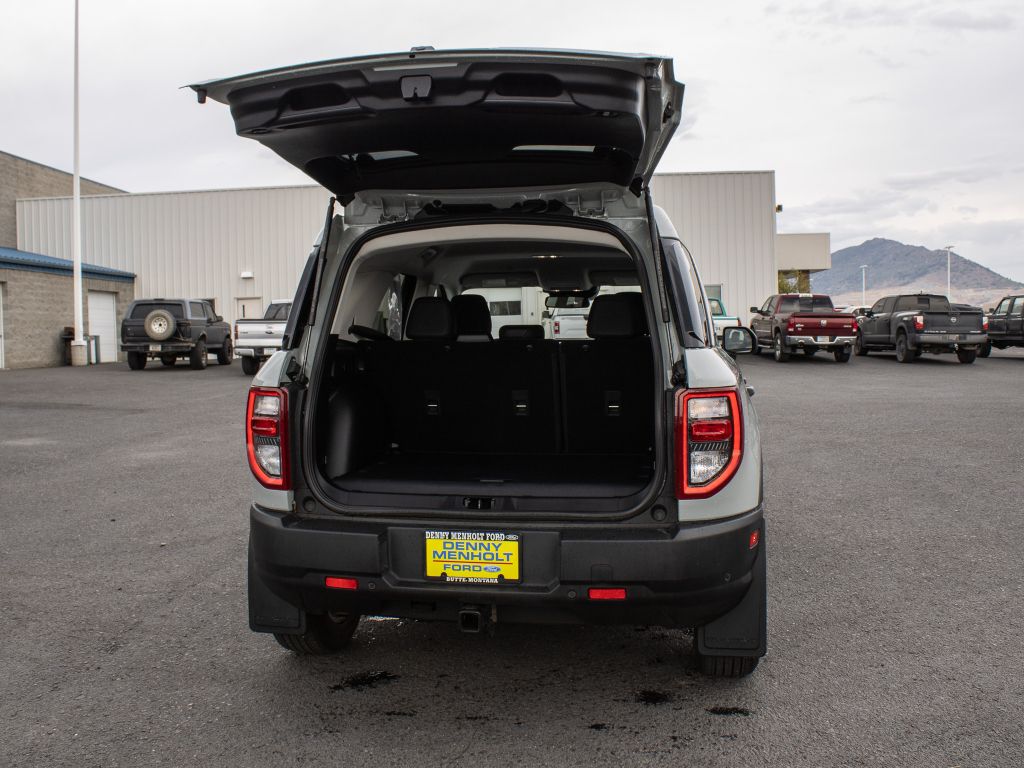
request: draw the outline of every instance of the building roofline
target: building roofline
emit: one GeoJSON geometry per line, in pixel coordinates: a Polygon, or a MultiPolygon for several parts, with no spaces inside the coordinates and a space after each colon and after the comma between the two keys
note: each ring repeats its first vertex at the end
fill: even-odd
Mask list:
{"type": "MultiPolygon", "coordinates": [[[[0,269],[7,269],[38,272],[53,274],[73,274],[73,264],[71,260],[4,247],[0,247],[0,269]]],[[[111,268],[83,263],[82,270],[83,278],[117,281],[122,282],[134,282],[136,277],[134,273],[111,268]]]]}
{"type": "Polygon", "coordinates": [[[676,176],[718,175],[763,174],[775,174],[775,170],[768,170],[763,169],[759,170],[739,170],[717,171],[684,171],[656,172],[653,177],[676,176]]]}
{"type": "MultiPolygon", "coordinates": [[[[61,173],[73,177],[73,173],[54,166],[43,163],[2,150],[0,150],[0,154],[34,165],[61,173]]],[[[107,187],[122,194],[131,194],[126,191],[101,181],[86,177],[80,176],[81,180],[107,187]]],[[[87,195],[91,197],[96,195],[87,195]]],[[[113,193],[104,193],[107,194],[115,194],[113,193]]]]}
{"type": "MultiPolygon", "coordinates": [[[[253,187],[236,187],[205,189],[174,190],[164,191],[111,193],[89,194],[88,199],[108,197],[114,198],[129,195],[133,197],[204,194],[209,193],[219,193],[269,191],[292,189],[322,189],[325,195],[330,195],[329,191],[315,184],[298,184],[294,185],[261,186],[253,187]]],[[[17,202],[29,202],[45,200],[71,200],[71,195],[28,198],[18,198],[17,202]]]]}

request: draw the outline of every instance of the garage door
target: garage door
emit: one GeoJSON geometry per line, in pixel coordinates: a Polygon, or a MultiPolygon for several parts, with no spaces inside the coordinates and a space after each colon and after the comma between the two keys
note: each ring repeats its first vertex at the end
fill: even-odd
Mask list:
{"type": "Polygon", "coordinates": [[[116,294],[108,292],[88,291],[88,315],[89,321],[88,332],[90,336],[99,335],[99,361],[106,363],[117,361],[117,341],[116,294]]]}

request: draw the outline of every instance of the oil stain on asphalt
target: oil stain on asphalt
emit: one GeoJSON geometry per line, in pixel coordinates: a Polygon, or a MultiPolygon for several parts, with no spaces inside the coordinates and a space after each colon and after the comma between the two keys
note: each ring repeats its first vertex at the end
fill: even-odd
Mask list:
{"type": "Polygon", "coordinates": [[[383,670],[375,670],[356,674],[347,678],[340,683],[328,687],[334,691],[347,689],[358,690],[362,690],[368,688],[373,688],[380,684],[388,683],[398,679],[399,676],[383,670]]]}

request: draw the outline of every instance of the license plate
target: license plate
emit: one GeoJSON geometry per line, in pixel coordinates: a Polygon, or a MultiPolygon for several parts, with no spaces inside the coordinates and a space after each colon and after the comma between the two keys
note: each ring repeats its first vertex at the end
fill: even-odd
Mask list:
{"type": "Polygon", "coordinates": [[[160,352],[162,348],[162,345],[158,344],[150,344],[149,347],[149,351],[154,352],[160,352]]]}
{"type": "Polygon", "coordinates": [[[493,584],[514,583],[520,581],[520,538],[518,534],[503,532],[432,531],[425,532],[425,575],[427,579],[458,583],[474,583],[493,584]]]}
{"type": "Polygon", "coordinates": [[[830,341],[830,337],[828,336],[820,336],[816,337],[817,342],[822,343],[826,343],[830,341]]]}

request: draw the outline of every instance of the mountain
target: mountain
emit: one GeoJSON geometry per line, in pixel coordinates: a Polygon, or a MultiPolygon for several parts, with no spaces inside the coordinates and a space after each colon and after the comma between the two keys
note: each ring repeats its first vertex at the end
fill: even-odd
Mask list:
{"type": "MultiPolygon", "coordinates": [[[[947,258],[945,250],[935,250],[882,238],[873,238],[859,245],[838,250],[832,254],[832,268],[812,275],[813,291],[832,295],[836,304],[859,304],[861,300],[861,265],[867,265],[866,298],[870,304],[885,294],[927,292],[946,294],[947,258]]],[[[1006,293],[1020,291],[1024,286],[953,252],[951,263],[952,301],[989,306],[1006,293]]]]}

